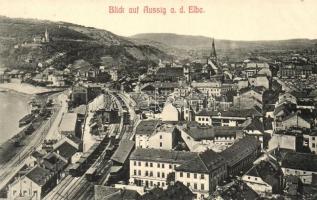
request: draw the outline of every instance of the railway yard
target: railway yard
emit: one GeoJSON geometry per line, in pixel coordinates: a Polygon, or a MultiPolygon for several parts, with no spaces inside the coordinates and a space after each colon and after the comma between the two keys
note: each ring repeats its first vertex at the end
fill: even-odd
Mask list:
{"type": "Polygon", "coordinates": [[[133,133],[133,129],[138,121],[137,119],[133,119],[129,116],[135,116],[134,113],[129,113],[134,109],[128,108],[129,104],[123,100],[121,96],[114,92],[109,92],[119,109],[120,123],[111,124],[109,125],[106,133],[101,140],[92,145],[89,150],[82,155],[78,162],[69,166],[66,170],[68,171],[68,175],[64,177],[58,185],[43,198],[47,200],[55,199],[57,200],[68,199],[93,199],[94,191],[94,184],[103,185],[109,185],[109,180],[111,168],[113,164],[110,158],[117,150],[120,140],[132,140],[134,136],[133,133]]]}

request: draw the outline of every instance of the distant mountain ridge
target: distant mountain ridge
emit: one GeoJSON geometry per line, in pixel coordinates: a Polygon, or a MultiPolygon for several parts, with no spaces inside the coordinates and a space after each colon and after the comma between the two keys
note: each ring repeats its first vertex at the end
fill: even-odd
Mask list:
{"type": "MultiPolygon", "coordinates": [[[[170,33],[143,33],[141,34],[137,34],[130,37],[137,40],[145,40],[158,42],[173,47],[183,49],[205,49],[211,47],[212,38],[201,36],[181,35],[170,33]]],[[[256,49],[262,49],[269,48],[273,49],[284,48],[305,48],[313,46],[317,44],[317,39],[312,40],[308,39],[300,39],[278,40],[256,41],[240,41],[217,39],[215,37],[215,41],[217,49],[221,49],[225,50],[230,49],[243,49],[247,48],[256,49]]]]}

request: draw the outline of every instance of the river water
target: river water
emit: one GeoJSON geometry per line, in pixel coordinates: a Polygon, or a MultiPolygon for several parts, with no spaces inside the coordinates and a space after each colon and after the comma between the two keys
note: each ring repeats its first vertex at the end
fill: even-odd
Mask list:
{"type": "Polygon", "coordinates": [[[30,107],[28,103],[31,99],[31,95],[27,95],[15,92],[9,91],[0,91],[0,144],[1,144],[16,134],[22,129],[19,126],[18,121],[27,114],[30,113],[30,107]]]}

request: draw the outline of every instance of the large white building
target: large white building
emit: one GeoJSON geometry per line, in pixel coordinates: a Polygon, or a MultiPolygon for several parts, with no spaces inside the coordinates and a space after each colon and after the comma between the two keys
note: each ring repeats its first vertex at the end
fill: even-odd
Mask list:
{"type": "Polygon", "coordinates": [[[212,81],[214,82],[208,81],[210,82],[192,82],[192,84],[191,84],[193,88],[197,88],[200,92],[207,95],[208,96],[219,96],[221,95],[221,91],[222,87],[221,83],[217,81],[212,81]]]}
{"type": "Polygon", "coordinates": [[[152,188],[156,186],[165,188],[169,180],[182,182],[185,185],[194,193],[197,199],[202,199],[208,196],[226,176],[226,162],[221,156],[211,150],[206,151],[202,153],[197,153],[181,151],[174,151],[154,149],[144,149],[138,148],[130,155],[130,178],[129,180],[130,184],[134,184],[140,186],[144,186],[148,188],[152,188]],[[175,179],[172,178],[172,173],[175,173],[175,179]]]}

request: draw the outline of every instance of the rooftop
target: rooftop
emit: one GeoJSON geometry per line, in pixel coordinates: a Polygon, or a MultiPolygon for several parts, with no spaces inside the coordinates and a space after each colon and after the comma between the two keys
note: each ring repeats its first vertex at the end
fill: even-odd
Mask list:
{"type": "Polygon", "coordinates": [[[77,120],[77,113],[65,113],[62,119],[60,126],[60,130],[63,131],[75,131],[76,124],[77,120]]]}
{"type": "Polygon", "coordinates": [[[192,152],[178,151],[167,150],[157,149],[148,149],[138,148],[133,151],[133,152],[130,157],[130,160],[134,160],[149,161],[158,162],[175,163],[182,164],[194,158],[197,154],[192,152]]]}
{"type": "Polygon", "coordinates": [[[231,146],[220,153],[221,156],[224,157],[227,162],[229,167],[233,166],[237,163],[242,159],[253,153],[255,150],[259,148],[261,144],[260,143],[255,137],[247,136],[241,139],[240,139],[231,146]]]}
{"type": "Polygon", "coordinates": [[[183,130],[188,133],[193,139],[197,140],[208,139],[212,139],[215,137],[227,136],[231,136],[235,137],[237,134],[242,133],[242,127],[235,127],[215,126],[214,127],[208,126],[194,125],[190,126],[190,124],[188,127],[183,130]]]}
{"type": "Polygon", "coordinates": [[[292,152],[288,152],[282,160],[282,162],[281,166],[284,168],[296,169],[300,170],[317,172],[317,155],[305,153],[292,152]]]}
{"type": "Polygon", "coordinates": [[[145,121],[141,121],[138,125],[136,129],[136,134],[141,135],[152,135],[156,128],[161,122],[160,120],[143,120],[145,121]]]}
{"type": "Polygon", "coordinates": [[[200,173],[208,173],[216,169],[225,164],[225,159],[222,157],[217,153],[210,149],[206,151],[201,153],[196,154],[192,159],[188,161],[176,168],[177,171],[193,172],[200,173]]]}
{"type": "Polygon", "coordinates": [[[53,150],[56,152],[64,158],[68,160],[69,159],[78,151],[78,149],[72,145],[67,142],[65,142],[63,143],[53,150]]]}
{"type": "Polygon", "coordinates": [[[126,140],[121,140],[117,149],[112,156],[111,159],[112,160],[122,164],[126,161],[132,150],[134,146],[134,141],[126,140]]]}
{"type": "Polygon", "coordinates": [[[25,176],[27,177],[31,180],[37,184],[41,186],[44,186],[47,182],[48,181],[51,174],[50,171],[38,166],[36,166],[30,170],[25,176]]]}
{"type": "Polygon", "coordinates": [[[135,191],[123,189],[119,189],[107,186],[99,185],[95,185],[94,188],[94,199],[97,200],[134,200],[138,198],[139,196],[139,194],[135,191]]]}

